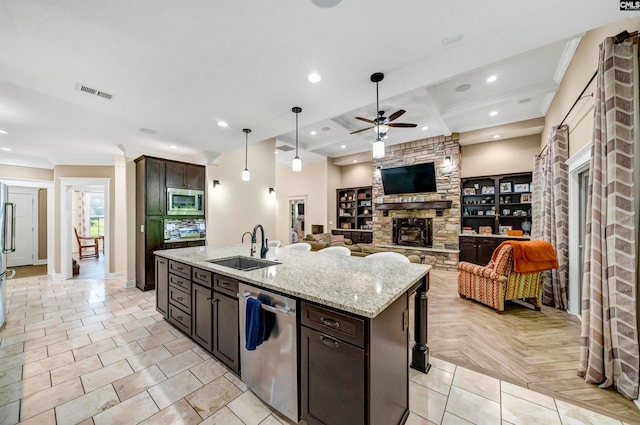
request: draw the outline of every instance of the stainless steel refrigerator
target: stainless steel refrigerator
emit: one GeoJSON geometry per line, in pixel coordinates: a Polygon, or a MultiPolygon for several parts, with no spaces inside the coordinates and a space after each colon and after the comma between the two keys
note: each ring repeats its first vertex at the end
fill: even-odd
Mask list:
{"type": "Polygon", "coordinates": [[[7,269],[7,253],[15,251],[15,204],[8,202],[8,187],[4,184],[0,182],[0,244],[1,248],[0,255],[0,330],[4,328],[6,320],[6,281],[15,275],[15,271],[11,269],[7,269]]]}

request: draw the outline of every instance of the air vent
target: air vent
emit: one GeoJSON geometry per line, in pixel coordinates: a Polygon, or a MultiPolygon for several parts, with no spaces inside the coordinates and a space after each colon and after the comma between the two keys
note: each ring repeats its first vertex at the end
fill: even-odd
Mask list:
{"type": "Polygon", "coordinates": [[[87,86],[80,83],[77,83],[76,88],[76,90],[78,90],[89,94],[98,96],[109,100],[113,98],[113,95],[102,91],[97,90],[87,86]]]}
{"type": "Polygon", "coordinates": [[[531,102],[532,100],[532,98],[525,98],[520,100],[519,99],[518,104],[522,104],[531,102]]]}
{"type": "Polygon", "coordinates": [[[276,149],[281,151],[286,152],[294,150],[294,148],[287,145],[281,145],[283,146],[276,147],[276,149]]]}

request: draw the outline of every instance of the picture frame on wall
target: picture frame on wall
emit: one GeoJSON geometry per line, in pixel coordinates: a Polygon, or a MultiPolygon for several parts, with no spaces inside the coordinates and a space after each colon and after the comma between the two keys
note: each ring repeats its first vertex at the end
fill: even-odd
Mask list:
{"type": "Polygon", "coordinates": [[[530,191],[528,183],[524,183],[522,184],[515,184],[514,187],[514,192],[528,192],[530,191]]]}
{"type": "Polygon", "coordinates": [[[476,190],[473,188],[464,188],[463,190],[463,194],[466,195],[474,195],[476,194],[476,190]]]}
{"type": "Polygon", "coordinates": [[[512,193],[513,187],[512,182],[501,182],[500,185],[500,193],[512,193]]]}
{"type": "Polygon", "coordinates": [[[524,203],[531,203],[532,201],[531,194],[529,193],[525,193],[521,195],[521,202],[524,203]]]}
{"type": "Polygon", "coordinates": [[[484,194],[494,194],[495,192],[495,190],[494,186],[483,186],[481,190],[481,193],[484,194]]]}
{"type": "Polygon", "coordinates": [[[493,230],[492,226],[479,226],[479,234],[492,234],[493,230]]]}

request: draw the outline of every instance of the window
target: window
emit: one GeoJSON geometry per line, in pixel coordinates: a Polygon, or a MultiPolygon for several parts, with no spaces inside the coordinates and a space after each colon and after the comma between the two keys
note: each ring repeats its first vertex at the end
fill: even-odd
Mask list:
{"type": "Polygon", "coordinates": [[[95,236],[104,235],[104,195],[101,193],[86,193],[86,205],[88,206],[89,224],[89,236],[95,236]]]}

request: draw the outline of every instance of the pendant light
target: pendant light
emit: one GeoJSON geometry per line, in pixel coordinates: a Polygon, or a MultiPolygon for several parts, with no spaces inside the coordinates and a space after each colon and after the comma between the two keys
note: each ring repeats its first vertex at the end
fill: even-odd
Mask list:
{"type": "Polygon", "coordinates": [[[379,113],[379,106],[378,83],[384,79],[384,73],[375,73],[370,76],[371,81],[376,83],[376,113],[375,124],[377,136],[376,140],[373,143],[373,159],[379,159],[385,157],[385,147],[384,142],[381,137],[380,126],[379,118],[380,120],[381,116],[379,113]]]}
{"type": "Polygon", "coordinates": [[[294,160],[293,158],[292,167],[292,171],[295,172],[301,172],[302,170],[302,164],[301,160],[298,155],[298,115],[302,110],[302,108],[298,107],[293,107],[292,110],[296,115],[296,134],[295,138],[296,146],[296,154],[294,160]]]}
{"type": "Polygon", "coordinates": [[[247,165],[248,153],[248,134],[252,131],[249,129],[244,128],[246,129],[241,130],[245,133],[246,144],[245,142],[245,168],[242,172],[242,180],[245,181],[250,181],[250,172],[247,165]]]}

